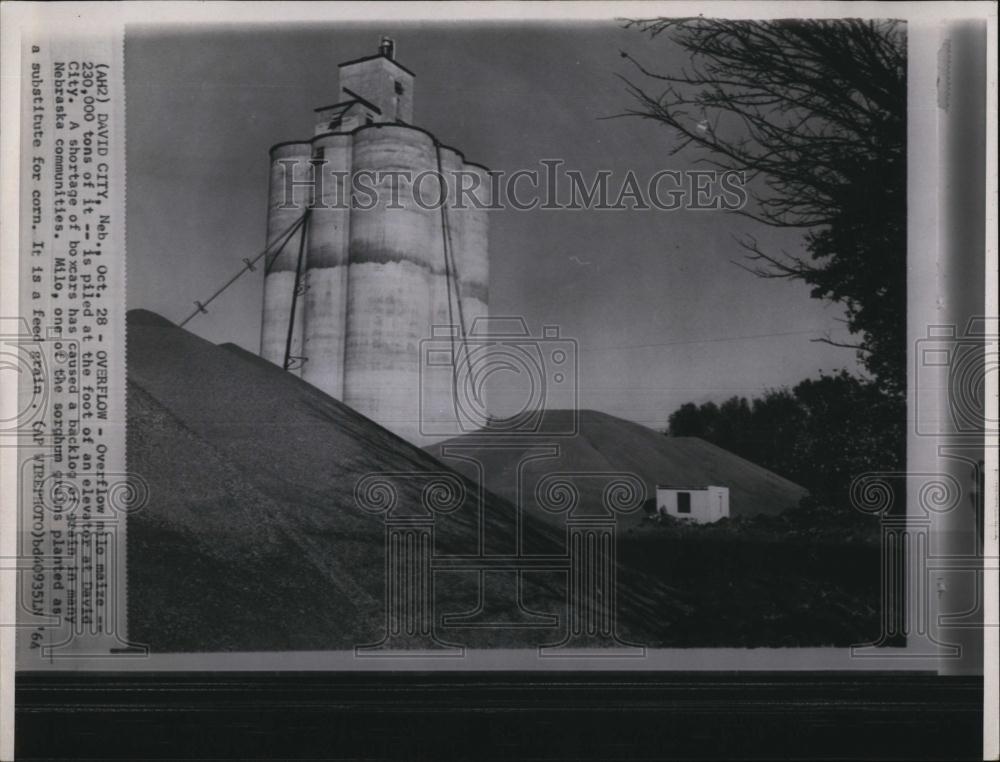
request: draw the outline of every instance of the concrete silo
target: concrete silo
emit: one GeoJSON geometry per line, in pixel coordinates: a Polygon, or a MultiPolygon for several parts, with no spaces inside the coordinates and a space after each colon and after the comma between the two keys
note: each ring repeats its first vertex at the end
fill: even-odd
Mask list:
{"type": "MultiPolygon", "coordinates": [[[[437,210],[420,207],[412,193],[400,192],[397,207],[392,209],[390,178],[378,184],[378,201],[371,209],[352,208],[343,402],[413,442],[418,438],[420,342],[429,336],[432,314],[432,272],[439,258],[440,222],[437,210]]],[[[397,170],[411,172],[414,177],[434,170],[436,164],[434,139],[426,133],[406,126],[386,125],[355,133],[353,172],[397,170]]]]}
{"type": "MultiPolygon", "coordinates": [[[[432,325],[455,326],[455,341],[463,342],[473,319],[487,314],[488,255],[486,210],[456,208],[456,172],[476,171],[484,182],[475,192],[478,199],[489,201],[488,177],[484,168],[466,163],[461,153],[446,146],[426,131],[411,125],[414,74],[395,61],[393,42],[383,39],[378,54],[346,62],[339,67],[341,101],[319,108],[312,143],[284,143],[272,149],[272,181],[268,234],[274,236],[302,213],[280,208],[284,175],[279,160],[292,160],[299,180],[311,160],[315,165],[315,202],[308,219],[305,254],[298,299],[295,294],[298,234],[275,260],[266,278],[261,355],[281,365],[291,330],[291,355],[300,360],[302,378],[412,442],[424,444],[429,439],[421,434],[421,343],[432,336],[432,325]],[[441,209],[439,171],[444,174],[447,199],[441,209]]],[[[455,417],[451,384],[439,374],[429,391],[430,407],[438,421],[455,417]]],[[[295,185],[299,199],[306,190],[295,185]]]]}

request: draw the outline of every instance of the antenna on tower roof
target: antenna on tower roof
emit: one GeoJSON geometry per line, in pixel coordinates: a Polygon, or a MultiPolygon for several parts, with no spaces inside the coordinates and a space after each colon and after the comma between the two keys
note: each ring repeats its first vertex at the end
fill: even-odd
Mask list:
{"type": "Polygon", "coordinates": [[[379,46],[379,54],[391,60],[395,60],[395,40],[387,36],[382,36],[379,46]]]}

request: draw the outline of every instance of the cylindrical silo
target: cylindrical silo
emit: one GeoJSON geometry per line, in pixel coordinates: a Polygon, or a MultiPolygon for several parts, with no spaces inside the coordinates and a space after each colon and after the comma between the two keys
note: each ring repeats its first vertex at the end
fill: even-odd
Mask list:
{"type": "MultiPolygon", "coordinates": [[[[440,253],[438,211],[417,205],[408,183],[404,183],[394,208],[391,196],[392,178],[384,174],[380,183],[369,182],[380,172],[407,171],[414,176],[437,169],[433,138],[421,131],[396,124],[367,127],[354,133],[352,171],[361,184],[377,186],[377,198],[371,208],[365,208],[371,200],[367,193],[356,193],[350,228],[347,330],[345,348],[344,403],[412,442],[422,441],[418,419],[421,341],[429,336],[432,312],[431,271],[440,253]]],[[[432,175],[421,184],[425,198],[433,202],[436,182],[432,175]]]]}
{"type": "MultiPolygon", "coordinates": [[[[285,360],[292,306],[295,303],[295,317],[289,354],[293,357],[302,357],[304,300],[295,298],[295,283],[301,242],[305,231],[301,226],[275,257],[270,251],[266,259],[270,263],[265,276],[260,356],[282,367],[285,360]]],[[[268,244],[284,238],[284,234],[304,213],[310,200],[310,192],[306,184],[311,176],[310,170],[311,146],[309,142],[294,142],[276,145],[271,150],[271,163],[267,231],[268,244]],[[296,184],[288,183],[288,172],[296,184]]],[[[291,364],[294,373],[301,375],[301,362],[291,364]]]]}
{"type": "Polygon", "coordinates": [[[353,137],[349,134],[330,134],[313,139],[313,156],[318,177],[317,200],[310,217],[308,240],[308,265],[306,277],[304,328],[304,353],[308,360],[303,367],[302,375],[305,380],[337,399],[343,398],[344,360],[344,344],[346,329],[350,209],[350,179],[334,173],[349,173],[352,165],[353,137]]]}

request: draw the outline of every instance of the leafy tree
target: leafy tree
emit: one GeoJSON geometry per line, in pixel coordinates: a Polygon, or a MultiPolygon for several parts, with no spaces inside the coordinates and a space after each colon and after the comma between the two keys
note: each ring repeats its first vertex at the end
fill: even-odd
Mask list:
{"type": "Polygon", "coordinates": [[[861,364],[873,375],[877,389],[900,399],[905,395],[906,229],[906,46],[904,24],[890,20],[821,20],[755,21],[691,18],[634,20],[625,24],[655,38],[663,35],[688,54],[689,64],[674,71],[663,71],[621,52],[636,67],[636,80],[624,79],[637,104],[625,113],[666,124],[678,137],[674,152],[690,148],[700,152],[702,161],[717,168],[745,172],[751,204],[739,213],[771,227],[802,229],[807,257],[764,251],[752,235],[739,239],[746,253],[742,266],[761,277],[799,279],[811,286],[812,296],[844,305],[847,326],[857,343],[839,344],[826,336],[823,342],[856,348],[861,364]]]}
{"type": "Polygon", "coordinates": [[[733,397],[718,406],[711,402],[700,406],[688,402],[669,416],[668,436],[698,436],[790,479],[809,489],[815,498],[827,504],[843,507],[849,506],[849,486],[856,476],[871,471],[899,470],[905,462],[905,438],[903,434],[903,403],[882,393],[874,384],[843,372],[802,381],[792,389],[774,389],[748,402],[745,398],[733,397]]]}
{"type": "Polygon", "coordinates": [[[897,471],[905,466],[905,403],[885,395],[873,384],[858,379],[845,372],[800,382],[794,389],[793,394],[804,415],[803,429],[800,437],[796,437],[798,451],[793,459],[798,473],[803,476],[814,495],[842,505],[847,504],[849,484],[856,477],[869,471],[897,471]]]}
{"type": "Polygon", "coordinates": [[[688,436],[704,438],[710,435],[714,419],[718,414],[718,409],[715,403],[710,402],[699,407],[692,403],[687,403],[683,405],[669,417],[669,433],[674,436],[688,436]]]}
{"type": "Polygon", "coordinates": [[[770,390],[761,398],[752,400],[752,451],[747,454],[748,459],[760,458],[759,453],[766,453],[767,467],[781,474],[794,474],[793,479],[807,478],[801,468],[801,434],[807,414],[793,394],[786,390],[770,390]]]}

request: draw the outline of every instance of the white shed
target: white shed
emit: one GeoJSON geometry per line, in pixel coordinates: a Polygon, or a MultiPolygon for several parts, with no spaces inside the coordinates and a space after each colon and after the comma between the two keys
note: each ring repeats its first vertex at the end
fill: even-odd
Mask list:
{"type": "Polygon", "coordinates": [[[657,485],[656,505],[658,514],[701,523],[711,523],[730,516],[729,495],[729,487],[715,486],[684,488],[667,485],[657,485]]]}

